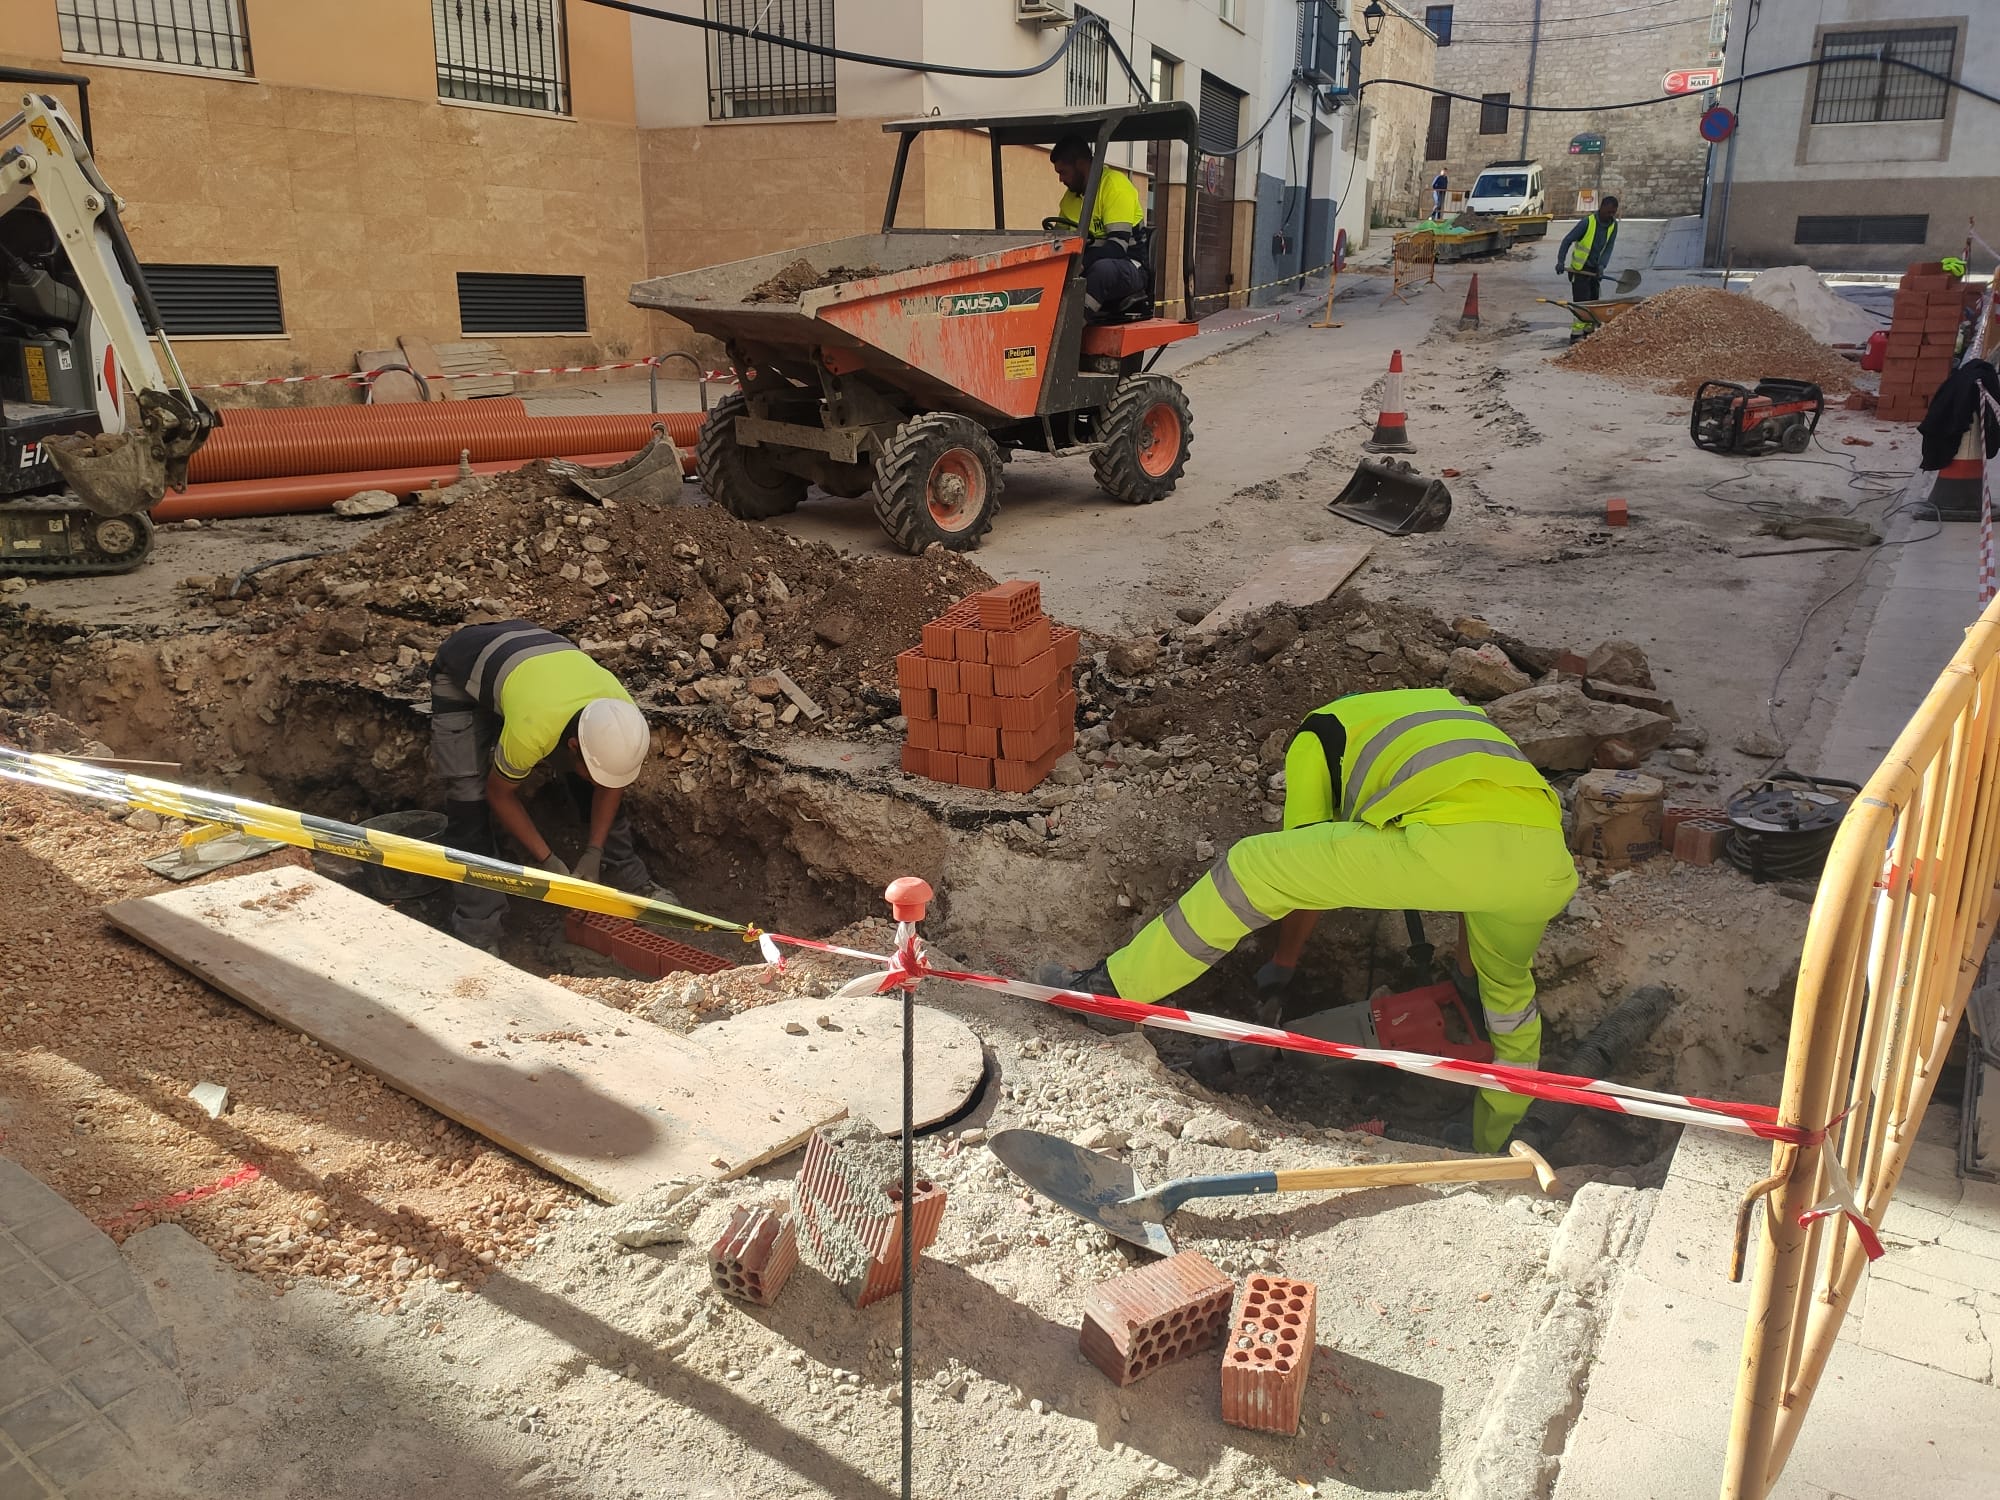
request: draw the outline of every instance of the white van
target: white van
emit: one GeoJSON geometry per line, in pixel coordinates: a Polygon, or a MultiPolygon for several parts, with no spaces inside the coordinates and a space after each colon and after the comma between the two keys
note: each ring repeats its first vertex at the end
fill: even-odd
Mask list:
{"type": "Polygon", "coordinates": [[[1542,167],[1540,162],[1522,160],[1491,163],[1481,171],[1468,196],[1468,207],[1475,213],[1494,215],[1540,214],[1546,212],[1542,167]]]}

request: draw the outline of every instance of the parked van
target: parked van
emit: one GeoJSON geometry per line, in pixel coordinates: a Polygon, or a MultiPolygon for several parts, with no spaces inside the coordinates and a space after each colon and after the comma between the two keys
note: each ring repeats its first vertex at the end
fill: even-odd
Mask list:
{"type": "Polygon", "coordinates": [[[1494,215],[1540,214],[1546,212],[1542,166],[1537,161],[1518,160],[1491,163],[1481,171],[1469,194],[1468,207],[1475,213],[1494,215]]]}

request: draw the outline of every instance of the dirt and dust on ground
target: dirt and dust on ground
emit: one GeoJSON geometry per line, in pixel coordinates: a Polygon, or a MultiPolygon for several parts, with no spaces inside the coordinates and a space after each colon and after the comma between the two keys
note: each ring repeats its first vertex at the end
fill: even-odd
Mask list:
{"type": "Polygon", "coordinates": [[[872,264],[858,267],[834,266],[822,270],[805,258],[800,258],[749,290],[741,300],[752,303],[795,302],[805,292],[850,281],[866,279],[882,274],[882,267],[872,264]]]}
{"type": "Polygon", "coordinates": [[[1678,287],[1650,296],[1635,309],[1615,318],[1563,353],[1557,362],[1567,369],[1653,386],[1672,394],[1692,396],[1705,380],[1730,379],[1750,384],[1767,375],[1814,383],[1831,395],[1854,389],[1854,367],[1782,313],[1751,298],[1708,287],[1678,287]]]}

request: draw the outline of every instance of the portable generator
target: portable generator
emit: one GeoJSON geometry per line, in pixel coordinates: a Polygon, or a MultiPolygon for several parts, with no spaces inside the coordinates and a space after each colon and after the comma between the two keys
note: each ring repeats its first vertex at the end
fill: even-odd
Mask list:
{"type": "Polygon", "coordinates": [[[1705,381],[1695,395],[1690,421],[1690,434],[1697,447],[1724,455],[1755,456],[1775,450],[1792,455],[1807,451],[1824,409],[1822,389],[1808,382],[1765,377],[1753,388],[1727,381],[1705,381]]]}

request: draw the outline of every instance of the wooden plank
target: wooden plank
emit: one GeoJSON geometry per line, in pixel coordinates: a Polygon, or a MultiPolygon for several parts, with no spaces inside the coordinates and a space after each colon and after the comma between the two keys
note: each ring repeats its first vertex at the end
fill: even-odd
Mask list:
{"type": "Polygon", "coordinates": [[[1195,626],[1195,634],[1212,634],[1260,610],[1279,604],[1303,608],[1329,598],[1368,560],[1373,543],[1312,543],[1288,548],[1275,555],[1254,575],[1228,594],[1195,626]]]}
{"type": "Polygon", "coordinates": [[[537,978],[309,871],[283,867],[111,904],[105,912],[114,925],[246,1005],[381,1077],[385,1082],[605,1201],[619,1203],[672,1177],[732,1178],[801,1145],[815,1126],[844,1116],[845,1106],[794,1086],[776,1091],[744,1067],[721,1064],[698,1045],[537,978]]]}
{"type": "MultiPolygon", "coordinates": [[[[878,999],[801,998],[751,1009],[698,1028],[692,1038],[718,1060],[760,1074],[767,1085],[782,1093],[819,1090],[841,1094],[852,1117],[869,1119],[885,1135],[901,1134],[901,1006],[878,999]]],[[[919,1130],[954,1117],[973,1100],[985,1075],[982,1041],[961,1019],[928,1005],[915,1007],[917,1049],[913,1116],[919,1130]]]]}

